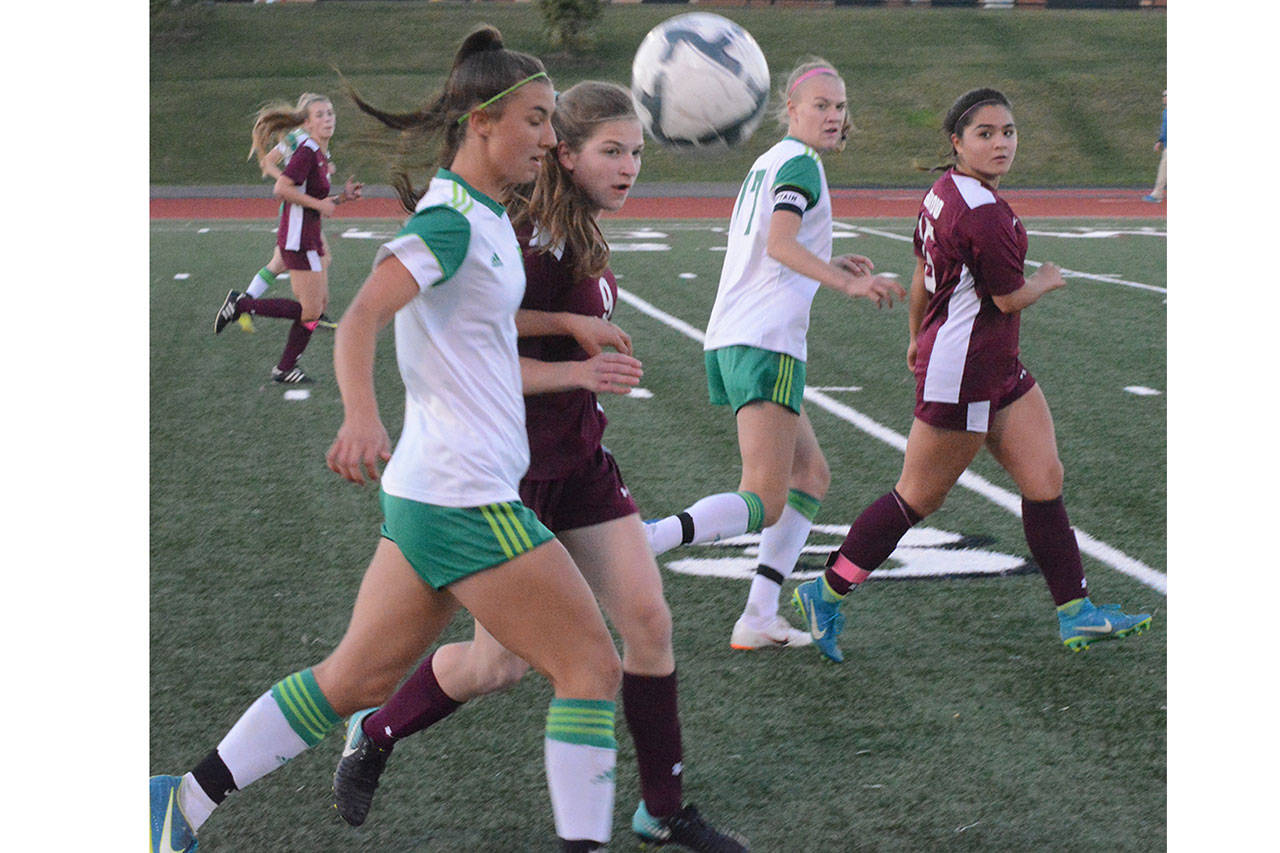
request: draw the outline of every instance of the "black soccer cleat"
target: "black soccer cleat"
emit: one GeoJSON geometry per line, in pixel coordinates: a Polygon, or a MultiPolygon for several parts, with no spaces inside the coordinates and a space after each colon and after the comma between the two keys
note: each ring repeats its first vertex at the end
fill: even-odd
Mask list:
{"type": "Polygon", "coordinates": [[[632,826],[633,831],[644,846],[674,845],[702,853],[746,853],[749,849],[744,842],[735,836],[715,829],[701,816],[693,805],[685,805],[673,815],[662,818],[656,818],[649,814],[643,800],[633,817],[632,826]]]}
{"type": "Polygon", "coordinates": [[[315,381],[302,371],[300,367],[296,366],[287,372],[282,371],[277,367],[272,367],[272,380],[277,383],[284,384],[311,384],[315,381]]]}
{"type": "Polygon", "coordinates": [[[371,708],[356,713],[349,720],[342,756],[335,771],[333,786],[333,804],[343,819],[352,826],[360,826],[367,818],[379,780],[391,751],[375,745],[365,734],[362,727],[363,720],[377,709],[371,708]]]}
{"type": "Polygon", "coordinates": [[[214,330],[215,334],[219,334],[229,323],[237,319],[241,313],[238,307],[240,301],[248,296],[232,288],[228,293],[215,317],[214,330]]]}

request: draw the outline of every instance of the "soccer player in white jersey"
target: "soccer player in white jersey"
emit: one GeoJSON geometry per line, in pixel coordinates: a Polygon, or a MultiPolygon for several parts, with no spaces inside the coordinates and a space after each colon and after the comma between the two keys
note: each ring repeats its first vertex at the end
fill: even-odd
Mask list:
{"type": "Polygon", "coordinates": [[[761,530],[760,561],[744,610],[733,629],[729,644],[736,649],[797,646],[811,642],[808,633],[794,629],[778,611],[780,587],[794,568],[830,481],[830,472],[802,403],[810,306],[819,285],[889,306],[906,294],[892,278],[871,275],[872,263],[860,255],[832,256],[831,200],[820,155],[842,150],[847,132],[845,82],[829,63],[819,59],[799,64],[788,77],[785,93],[786,136],[756,160],[742,186],[730,221],[727,251],[704,345],[711,403],[733,406],[743,467],[739,490],[706,496],[682,512],[647,524],[651,546],[657,555],[682,544],[701,543],[761,530]]]}
{"type": "Polygon", "coordinates": [[[517,485],[529,462],[514,318],[526,284],[519,243],[500,200],[512,186],[532,181],[556,140],[550,121],[555,94],[540,61],[505,48],[498,30],[483,26],[464,39],[442,93],[430,106],[409,115],[373,114],[415,139],[412,156],[439,139],[438,171],[424,194],[416,192],[402,169],[395,180],[413,214],[400,235],[380,248],[372,272],[344,316],[335,340],[335,367],[346,416],[327,457],[330,468],[355,483],[377,480],[379,463],[387,462],[380,493],[386,523],[356,600],[348,630],[334,652],[316,666],[288,676],[259,697],[206,758],[184,776],[155,776],[150,780],[152,849],[195,850],[198,827],[225,798],[316,743],[346,715],[383,702],[462,605],[499,641],[548,677],[554,688],[543,744],[556,833],[565,851],[594,850],[608,842],[612,825],[615,697],[621,678],[620,661],[591,590],[561,544],[519,500],[517,485]],[[406,390],[404,427],[394,453],[380,418],[373,383],[376,334],[395,318],[397,358],[406,390]]]}
{"type": "Polygon", "coordinates": [[[1027,229],[997,192],[1000,181],[1012,166],[1019,138],[1009,102],[999,90],[984,88],[965,93],[952,105],[943,123],[955,162],[932,186],[921,203],[914,243],[917,260],[909,291],[907,363],[916,377],[916,405],[900,477],[894,488],[867,507],[856,519],[840,549],[832,554],[825,575],[797,587],[792,599],[805,618],[817,648],[832,662],[844,660],[837,640],[844,623],[840,604],[886,560],[909,528],[939,508],[953,486],[984,445],[1015,481],[1022,496],[1021,513],[1026,540],[1057,607],[1061,641],[1076,652],[1096,641],[1121,638],[1147,629],[1151,615],[1123,613],[1117,605],[1095,606],[1090,599],[1077,542],[1063,503],[1064,468],[1058,456],[1053,420],[1043,392],[1018,357],[1021,312],[1066,283],[1058,267],[1048,262],[1024,279],[1027,229]]]}

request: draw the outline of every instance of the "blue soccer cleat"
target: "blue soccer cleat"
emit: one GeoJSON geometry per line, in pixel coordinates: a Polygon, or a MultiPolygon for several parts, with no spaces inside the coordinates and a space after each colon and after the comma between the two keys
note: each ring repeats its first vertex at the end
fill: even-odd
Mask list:
{"type": "Polygon", "coordinates": [[[179,776],[161,775],[151,777],[149,781],[150,799],[150,853],[194,853],[197,849],[196,837],[178,803],[178,791],[182,780],[179,776]]]}
{"type": "Polygon", "coordinates": [[[1124,614],[1118,604],[1095,605],[1086,597],[1063,605],[1058,610],[1060,635],[1064,644],[1075,653],[1085,649],[1093,642],[1122,638],[1145,631],[1151,624],[1151,614],[1124,614]]]}
{"type": "Polygon", "coordinates": [[[705,853],[747,853],[749,847],[734,834],[717,830],[702,817],[693,805],[685,805],[672,816],[657,818],[649,814],[643,799],[632,817],[632,829],[643,847],[673,845],[705,853]]]}
{"type": "Polygon", "coordinates": [[[820,576],[798,586],[793,592],[792,599],[794,606],[799,612],[815,644],[824,656],[833,662],[840,663],[844,660],[843,654],[836,644],[837,639],[844,626],[844,617],[839,611],[839,603],[828,602],[824,599],[822,586],[826,580],[820,576]]]}

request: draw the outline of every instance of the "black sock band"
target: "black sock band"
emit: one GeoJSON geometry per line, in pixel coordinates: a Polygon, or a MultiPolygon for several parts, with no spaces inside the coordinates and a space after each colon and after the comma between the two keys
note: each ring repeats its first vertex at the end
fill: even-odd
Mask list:
{"type": "Polygon", "coordinates": [[[687,512],[681,512],[676,516],[680,521],[682,528],[682,544],[688,544],[692,542],[694,537],[694,523],[691,515],[687,512]]]}
{"type": "Polygon", "coordinates": [[[195,767],[192,772],[197,782],[208,797],[216,804],[221,804],[230,793],[238,790],[231,773],[215,749],[195,767]]]}
{"type": "Polygon", "coordinates": [[[785,579],[781,573],[772,567],[760,563],[756,570],[757,574],[781,586],[785,579]]]}

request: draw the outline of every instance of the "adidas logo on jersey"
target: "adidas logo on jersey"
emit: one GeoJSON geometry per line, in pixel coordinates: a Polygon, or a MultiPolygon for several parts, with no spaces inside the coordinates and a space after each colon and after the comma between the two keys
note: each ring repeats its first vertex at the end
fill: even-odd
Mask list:
{"type": "Polygon", "coordinates": [[[495,252],[492,256],[491,260],[491,264],[494,268],[503,266],[502,262],[498,254],[495,252]]]}

